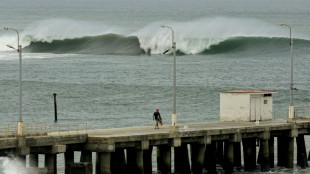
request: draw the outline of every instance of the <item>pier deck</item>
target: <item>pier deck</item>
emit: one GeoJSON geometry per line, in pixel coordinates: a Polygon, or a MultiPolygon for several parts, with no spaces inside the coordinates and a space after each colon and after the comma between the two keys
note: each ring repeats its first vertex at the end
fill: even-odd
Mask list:
{"type": "Polygon", "coordinates": [[[76,131],[76,135],[69,132],[71,131],[48,132],[42,136],[25,136],[0,138],[0,156],[10,156],[13,154],[18,157],[24,159],[27,154],[36,165],[38,161],[38,154],[45,154],[46,162],[45,164],[48,174],[55,172],[55,163],[56,155],[64,152],[66,161],[66,174],[70,170],[74,171],[82,165],[90,173],[91,168],[86,166],[92,165],[92,152],[96,152],[96,173],[152,173],[152,158],[153,146],[156,146],[157,162],[157,169],[162,172],[167,173],[171,173],[171,148],[174,148],[174,165],[175,172],[182,171],[193,171],[193,173],[200,173],[204,168],[211,172],[216,170],[216,164],[223,165],[226,172],[231,173],[234,167],[241,167],[241,145],[243,146],[244,166],[244,171],[253,171],[257,163],[261,163],[261,171],[269,171],[274,165],[274,138],[277,138],[278,143],[282,146],[277,146],[278,150],[278,166],[292,168],[294,165],[294,140],[296,137],[297,149],[297,164],[303,167],[307,166],[307,159],[306,146],[304,140],[304,135],[310,135],[310,119],[302,118],[304,119],[295,119],[289,123],[287,120],[278,120],[260,121],[259,125],[254,122],[211,122],[180,124],[176,127],[168,125],[160,126],[160,129],[154,129],[154,126],[129,127],[91,130],[84,132],[76,131]],[[74,151],[81,151],[81,162],[87,162],[74,165],[74,151]],[[256,162],[256,151],[259,142],[259,154],[256,162]],[[188,159],[188,150],[190,150],[191,157],[188,159]],[[190,158],[191,162],[187,161],[190,158]]]}

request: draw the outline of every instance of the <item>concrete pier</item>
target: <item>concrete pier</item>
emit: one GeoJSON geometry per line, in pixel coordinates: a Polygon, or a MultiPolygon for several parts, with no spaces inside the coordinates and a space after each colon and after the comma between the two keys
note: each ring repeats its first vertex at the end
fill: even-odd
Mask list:
{"type": "Polygon", "coordinates": [[[56,164],[57,164],[56,158],[57,154],[64,153],[65,159],[65,174],[70,174],[70,171],[76,170],[80,167],[85,169],[90,165],[96,165],[96,174],[125,173],[151,173],[156,166],[152,166],[152,153],[156,153],[158,171],[162,173],[171,173],[172,169],[172,164],[174,161],[176,173],[199,173],[203,170],[207,170],[210,173],[217,173],[217,164],[224,166],[225,173],[231,173],[236,168],[241,167],[241,154],[243,154],[244,171],[252,171],[256,169],[256,150],[259,145],[259,163],[263,172],[268,171],[274,166],[276,160],[278,166],[290,168],[294,168],[294,140],[296,137],[297,147],[297,164],[303,168],[308,166],[307,162],[306,145],[304,141],[304,137],[310,134],[310,119],[297,119],[289,123],[285,120],[280,120],[260,121],[259,126],[253,122],[212,122],[187,124],[185,129],[181,123],[177,131],[170,131],[168,125],[155,130],[152,126],[119,128],[96,130],[87,130],[87,134],[68,135],[68,132],[49,133],[48,135],[36,136],[8,137],[0,138],[0,156],[9,156],[11,155],[24,160],[26,155],[29,155],[29,165],[32,169],[37,168],[38,154],[45,154],[45,166],[47,173],[52,174],[57,172],[56,164]],[[74,154],[75,150],[81,152],[80,162],[74,163],[74,154]],[[96,164],[92,164],[92,153],[96,152],[96,164]],[[278,157],[274,156],[275,145],[277,145],[278,157]],[[170,155],[173,147],[174,158],[170,155]],[[190,145],[191,152],[189,153],[188,145],[190,145]],[[276,137],[277,143],[274,142],[276,137]],[[190,162],[192,166],[190,169],[190,162]]]}

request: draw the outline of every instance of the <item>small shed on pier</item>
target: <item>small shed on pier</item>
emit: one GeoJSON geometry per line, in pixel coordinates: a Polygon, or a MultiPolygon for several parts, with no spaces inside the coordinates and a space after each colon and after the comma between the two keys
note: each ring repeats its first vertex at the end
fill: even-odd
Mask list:
{"type": "Polygon", "coordinates": [[[272,120],[272,106],[273,102],[272,98],[272,94],[277,93],[277,91],[273,90],[234,90],[230,91],[224,91],[220,92],[220,121],[245,121],[268,120],[272,120]]]}

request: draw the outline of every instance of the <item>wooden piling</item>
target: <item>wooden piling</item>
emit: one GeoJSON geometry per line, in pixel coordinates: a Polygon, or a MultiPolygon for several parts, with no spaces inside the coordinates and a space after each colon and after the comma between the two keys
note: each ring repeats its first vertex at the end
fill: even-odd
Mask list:
{"type": "Polygon", "coordinates": [[[212,141],[211,144],[207,144],[206,146],[205,157],[205,165],[204,165],[208,172],[208,173],[212,174],[216,174],[217,173],[216,166],[216,160],[213,159],[216,159],[216,143],[217,145],[216,141],[212,141]]]}

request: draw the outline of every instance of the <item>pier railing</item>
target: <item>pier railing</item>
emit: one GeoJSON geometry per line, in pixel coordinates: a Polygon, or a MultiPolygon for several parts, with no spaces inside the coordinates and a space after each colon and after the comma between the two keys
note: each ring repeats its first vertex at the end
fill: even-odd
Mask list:
{"type": "MultiPolygon", "coordinates": [[[[49,124],[46,122],[24,122],[23,127],[23,135],[33,137],[31,136],[36,136],[57,135],[62,135],[87,134],[87,123],[75,123],[55,124],[49,124]]],[[[0,138],[16,138],[17,134],[17,124],[15,123],[10,123],[8,124],[0,124],[0,138]]]]}
{"type": "Polygon", "coordinates": [[[310,106],[299,106],[295,107],[295,117],[302,118],[310,118],[310,106]]]}

